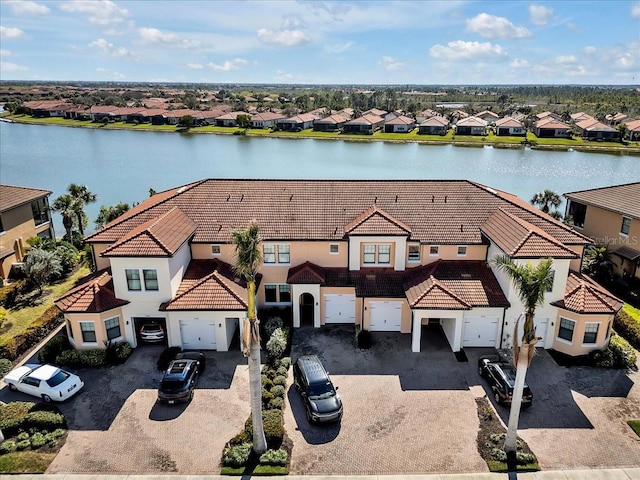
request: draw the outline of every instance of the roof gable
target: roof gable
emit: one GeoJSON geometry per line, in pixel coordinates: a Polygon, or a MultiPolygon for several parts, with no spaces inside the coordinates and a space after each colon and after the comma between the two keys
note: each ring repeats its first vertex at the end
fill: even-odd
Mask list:
{"type": "Polygon", "coordinates": [[[631,183],[580,191],[565,193],[564,196],[570,200],[612,211],[633,218],[640,219],[640,188],[640,182],[631,183]]]}
{"type": "Polygon", "coordinates": [[[411,235],[411,228],[405,224],[374,205],[364,212],[350,223],[345,226],[345,234],[356,235],[411,235]]]}
{"type": "Polygon", "coordinates": [[[427,280],[416,286],[409,289],[406,293],[410,307],[420,309],[462,310],[461,309],[467,310],[472,307],[445,287],[436,279],[431,275],[427,280]]]}
{"type": "Polygon", "coordinates": [[[297,266],[290,268],[288,274],[287,283],[292,284],[324,284],[326,280],[326,274],[324,268],[307,261],[297,266]]]}
{"type": "Polygon", "coordinates": [[[4,212],[17,207],[31,202],[40,198],[47,197],[52,193],[51,191],[32,188],[19,186],[15,186],[2,184],[0,187],[0,212],[4,212]]]}
{"type": "Polygon", "coordinates": [[[112,277],[110,271],[107,269],[99,271],[84,278],[81,284],[72,289],[55,301],[55,305],[64,313],[98,313],[106,311],[128,304],[130,302],[119,299],[115,296],[112,277]]]}
{"type": "Polygon", "coordinates": [[[559,307],[576,313],[585,314],[616,314],[622,307],[624,303],[588,277],[577,272],[571,271],[568,278],[565,293],[563,299],[552,304],[559,307]]]}

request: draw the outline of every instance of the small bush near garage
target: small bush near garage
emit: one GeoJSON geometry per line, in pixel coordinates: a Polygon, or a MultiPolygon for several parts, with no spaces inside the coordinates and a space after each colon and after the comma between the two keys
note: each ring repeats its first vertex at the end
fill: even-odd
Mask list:
{"type": "Polygon", "coordinates": [[[133,350],[131,346],[128,342],[109,342],[106,347],[105,356],[105,363],[109,365],[117,365],[125,363],[131,354],[133,350]]]}
{"type": "Polygon", "coordinates": [[[590,353],[589,358],[594,366],[605,368],[634,368],[637,360],[635,351],[625,339],[614,332],[611,336],[609,344],[607,348],[603,350],[597,350],[590,353]]]}
{"type": "Polygon", "coordinates": [[[616,332],[623,337],[636,349],[640,349],[640,311],[626,304],[615,316],[613,325],[616,332]]]}
{"type": "Polygon", "coordinates": [[[104,349],[78,350],[73,349],[64,351],[56,357],[56,363],[58,364],[76,368],[89,367],[95,368],[104,366],[105,364],[106,353],[104,349]]]}
{"type": "Polygon", "coordinates": [[[0,377],[4,377],[12,368],[12,362],[9,360],[5,358],[0,358],[0,377]]]}
{"type": "Polygon", "coordinates": [[[39,353],[39,359],[40,363],[55,363],[58,356],[62,354],[63,351],[69,350],[72,348],[65,332],[63,331],[55,336],[46,344],[42,347],[39,353]]]}
{"type": "Polygon", "coordinates": [[[163,371],[167,369],[171,361],[174,360],[178,353],[182,352],[182,348],[178,346],[174,346],[172,347],[168,347],[163,350],[160,355],[156,364],[158,370],[163,371]]]}

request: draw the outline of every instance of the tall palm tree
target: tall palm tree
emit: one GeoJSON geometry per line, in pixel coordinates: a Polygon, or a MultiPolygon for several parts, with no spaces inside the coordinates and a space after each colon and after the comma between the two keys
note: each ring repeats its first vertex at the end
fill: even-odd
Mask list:
{"type": "Polygon", "coordinates": [[[66,237],[69,242],[73,242],[73,235],[72,231],[76,214],[75,207],[75,199],[69,194],[63,194],[55,199],[50,208],[54,211],[60,213],[62,217],[62,222],[66,232],[66,237]]]}
{"type": "Polygon", "coordinates": [[[233,230],[232,239],[235,249],[236,261],[234,267],[236,273],[244,277],[247,282],[248,293],[247,310],[247,317],[243,323],[242,346],[243,354],[248,357],[251,406],[253,430],[253,449],[256,454],[260,455],[266,451],[267,447],[262,418],[262,389],[260,365],[260,346],[259,323],[256,311],[256,280],[258,269],[262,262],[261,239],[259,233],[259,226],[255,220],[248,225],[247,230],[233,230]]]}
{"type": "Polygon", "coordinates": [[[80,234],[84,236],[84,223],[85,217],[84,206],[90,203],[94,203],[97,199],[97,195],[91,192],[86,185],[80,185],[73,183],[68,186],[69,195],[75,200],[74,211],[77,218],[80,234]]]}
{"type": "Polygon", "coordinates": [[[543,305],[545,292],[550,291],[553,286],[552,258],[542,260],[537,266],[530,263],[523,265],[516,264],[508,255],[497,255],[491,261],[497,270],[504,272],[513,284],[524,306],[524,326],[521,346],[519,345],[517,335],[519,321],[515,324],[513,340],[513,358],[516,368],[516,379],[512,399],[507,433],[504,447],[508,460],[515,466],[517,430],[524,386],[527,370],[535,353],[535,345],[538,340],[536,336],[534,320],[536,307],[543,305]]]}
{"type": "Polygon", "coordinates": [[[530,203],[535,206],[537,206],[545,213],[549,214],[552,206],[556,208],[561,205],[562,201],[561,197],[555,192],[549,189],[546,189],[542,192],[538,192],[531,198],[530,203]]]}

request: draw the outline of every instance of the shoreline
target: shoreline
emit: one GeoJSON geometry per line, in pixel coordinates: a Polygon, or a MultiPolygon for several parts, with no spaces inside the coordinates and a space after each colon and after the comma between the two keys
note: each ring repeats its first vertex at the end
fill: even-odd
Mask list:
{"type": "Polygon", "coordinates": [[[35,119],[29,116],[27,121],[21,121],[19,117],[0,116],[0,121],[27,125],[31,125],[113,130],[124,130],[141,132],[166,133],[189,135],[204,135],[208,134],[258,138],[272,138],[298,140],[305,139],[356,142],[384,142],[400,144],[405,143],[415,143],[420,145],[441,146],[451,145],[461,147],[481,148],[488,146],[495,148],[514,149],[525,149],[555,151],[576,151],[592,153],[602,153],[635,156],[640,156],[640,146],[602,146],[582,144],[577,145],[555,144],[525,144],[521,143],[485,141],[486,137],[479,141],[458,141],[454,138],[439,140],[408,138],[383,138],[366,135],[341,136],[343,134],[335,134],[323,136],[311,135],[306,135],[304,131],[293,134],[256,129],[258,133],[248,130],[242,134],[237,134],[238,127],[215,127],[219,128],[227,128],[233,131],[205,131],[196,129],[208,127],[196,127],[185,131],[176,126],[171,125],[170,128],[152,128],[136,129],[134,124],[117,125],[109,124],[76,125],[65,123],[55,123],[42,119],[35,119]]]}

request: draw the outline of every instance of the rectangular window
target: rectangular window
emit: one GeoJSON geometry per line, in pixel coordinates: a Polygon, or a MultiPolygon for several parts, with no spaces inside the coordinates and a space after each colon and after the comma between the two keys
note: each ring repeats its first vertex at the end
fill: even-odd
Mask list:
{"type": "Polygon", "coordinates": [[[439,246],[437,245],[432,245],[430,246],[430,250],[429,252],[430,256],[438,256],[439,254],[439,246]]]}
{"type": "Polygon", "coordinates": [[[220,245],[212,245],[211,247],[212,255],[220,255],[221,253],[221,249],[220,245]]]}
{"type": "Polygon", "coordinates": [[[553,290],[553,286],[555,277],[555,270],[551,270],[550,275],[551,273],[551,283],[550,287],[547,291],[547,292],[551,292],[553,290]]]}
{"type": "Polygon", "coordinates": [[[158,289],[157,271],[154,269],[144,269],[143,274],[145,286],[145,290],[152,290],[157,291],[158,289]]]}
{"type": "Polygon", "coordinates": [[[586,205],[582,204],[569,200],[568,216],[569,216],[573,225],[579,228],[583,228],[584,226],[586,215],[586,205]]]}
{"type": "Polygon", "coordinates": [[[0,234],[5,232],[5,230],[3,226],[2,220],[2,216],[0,214],[0,234]]]}
{"type": "Polygon", "coordinates": [[[338,254],[339,252],[339,244],[330,244],[330,253],[333,254],[338,254]]]}
{"type": "Polygon", "coordinates": [[[375,262],[376,246],[374,245],[364,245],[363,256],[363,262],[366,264],[374,264],[375,262]]]}
{"type": "Polygon", "coordinates": [[[276,263],[275,245],[271,244],[263,244],[263,262],[266,263],[276,263]]]}
{"type": "Polygon", "coordinates": [[[457,253],[458,256],[466,256],[467,252],[467,246],[458,246],[457,253]]]}
{"type": "Polygon", "coordinates": [[[583,343],[588,344],[592,344],[596,343],[600,323],[585,323],[585,330],[584,334],[583,343]]]}
{"type": "Polygon", "coordinates": [[[141,291],[140,273],[138,269],[126,269],[125,271],[127,280],[128,290],[131,291],[141,291]]]}
{"type": "Polygon", "coordinates": [[[290,245],[278,245],[278,263],[290,263],[290,245]]]}
{"type": "Polygon", "coordinates": [[[408,261],[411,262],[419,262],[420,260],[420,245],[409,245],[408,248],[408,261]]]}
{"type": "Polygon", "coordinates": [[[572,341],[573,333],[575,325],[575,322],[571,320],[565,318],[561,318],[558,335],[559,338],[566,340],[570,342],[572,341]]]}
{"type": "Polygon", "coordinates": [[[378,248],[378,263],[383,264],[389,264],[390,262],[390,256],[391,246],[389,245],[379,245],[378,248]]]}
{"type": "Polygon", "coordinates": [[[104,321],[105,325],[105,329],[107,334],[107,339],[110,340],[117,338],[121,336],[121,331],[119,321],[119,317],[114,317],[104,321]]]}
{"type": "Polygon", "coordinates": [[[624,235],[629,235],[630,228],[631,224],[631,218],[627,217],[623,217],[622,222],[620,233],[624,235]]]}
{"type": "Polygon", "coordinates": [[[47,205],[47,200],[44,198],[42,198],[32,202],[31,205],[34,221],[37,226],[49,221],[49,211],[47,205]]]}
{"type": "Polygon", "coordinates": [[[265,284],[265,302],[268,303],[276,303],[277,301],[277,285],[273,284],[265,284]]]}
{"type": "Polygon", "coordinates": [[[286,284],[280,284],[279,287],[279,296],[280,294],[279,301],[281,302],[285,302],[289,303],[291,302],[291,298],[290,285],[286,284]]]}
{"type": "Polygon", "coordinates": [[[79,322],[82,335],[83,342],[88,343],[94,343],[97,341],[96,338],[95,327],[94,322],[90,321],[83,321],[79,322]]]}

